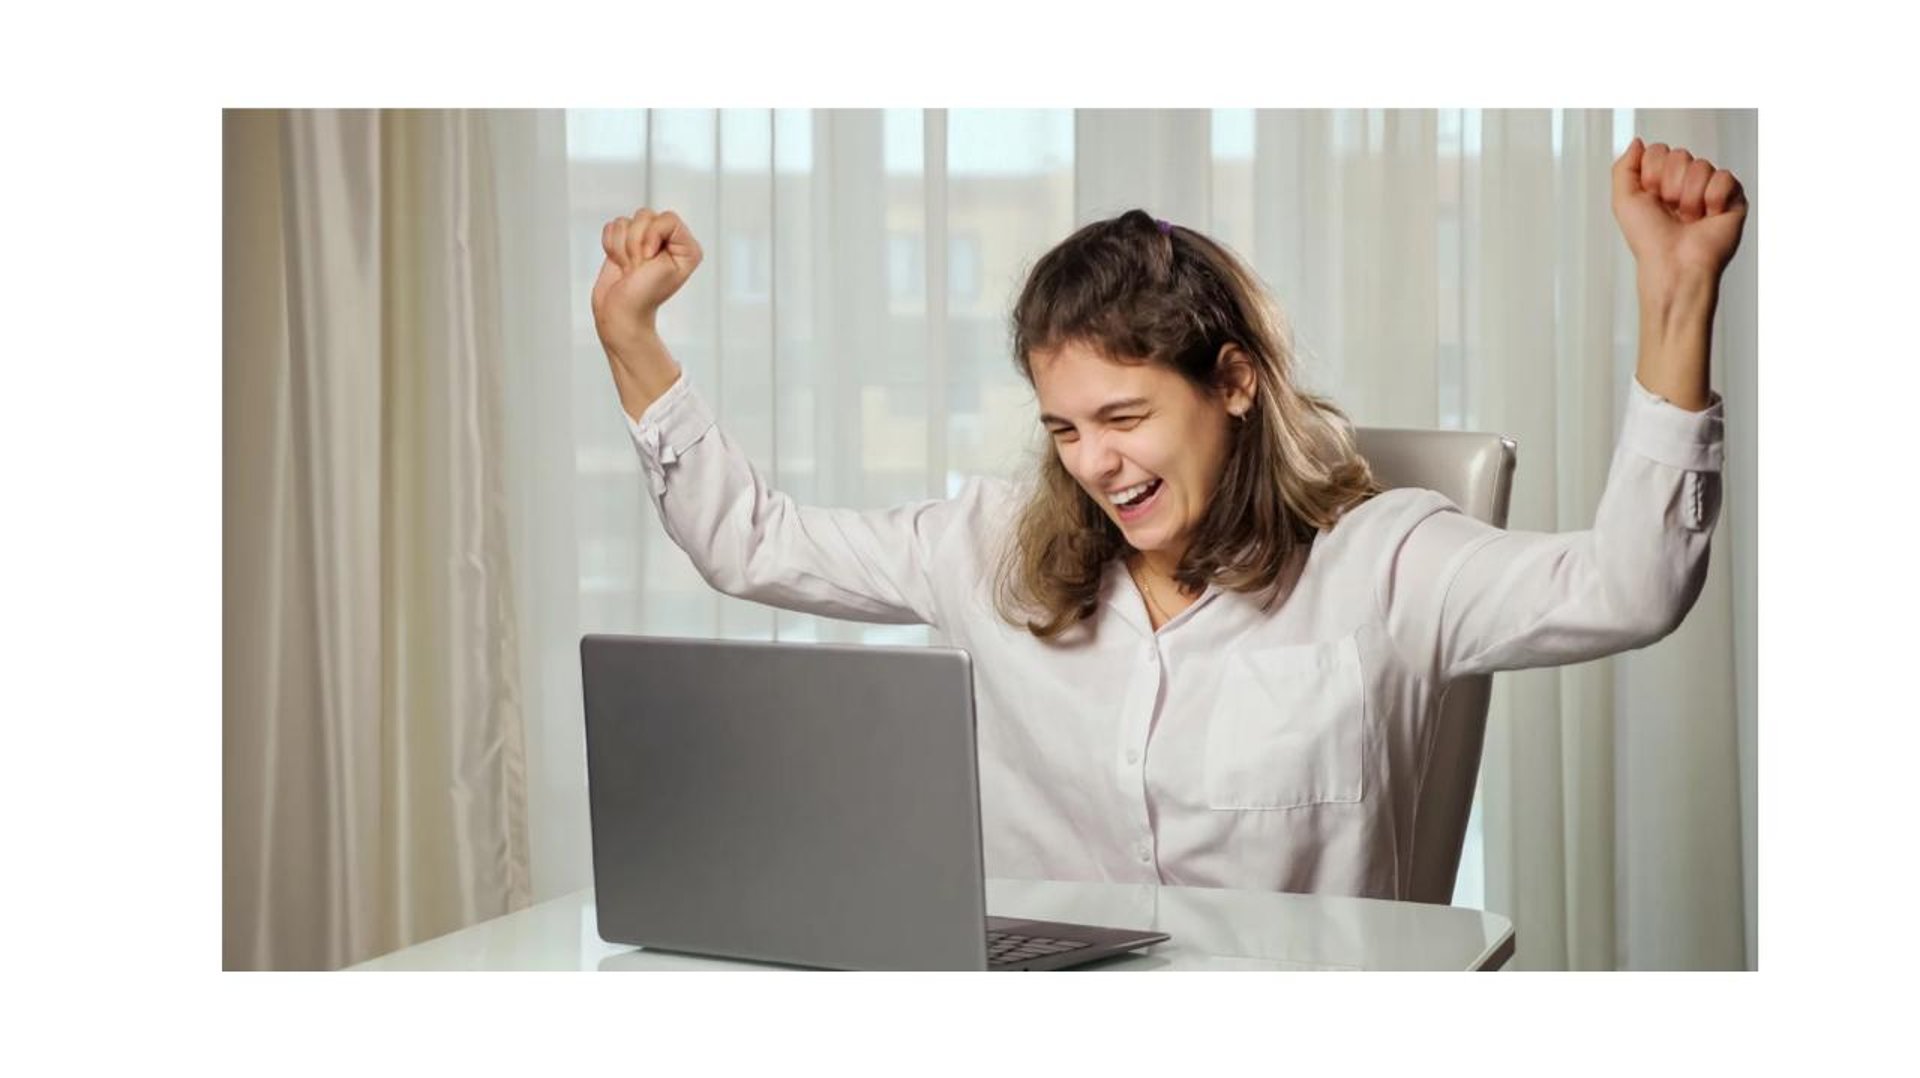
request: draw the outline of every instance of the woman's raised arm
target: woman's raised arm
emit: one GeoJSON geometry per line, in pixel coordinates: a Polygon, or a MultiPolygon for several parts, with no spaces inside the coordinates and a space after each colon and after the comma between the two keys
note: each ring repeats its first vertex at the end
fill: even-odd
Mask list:
{"type": "Polygon", "coordinates": [[[1682,150],[1635,141],[1613,166],[1612,207],[1636,262],[1640,309],[1639,353],[1635,381],[1608,481],[1590,530],[1555,534],[1500,531],[1453,512],[1430,512],[1411,529],[1395,554],[1387,607],[1392,634],[1404,649],[1432,665],[1441,678],[1584,661],[1655,642],[1678,626],[1699,594],[1707,571],[1710,538],[1720,506],[1724,411],[1709,387],[1708,355],[1720,278],[1739,244],[1747,208],[1744,192],[1732,174],[1682,150]]]}
{"type": "Polygon", "coordinates": [[[1637,379],[1651,392],[1690,412],[1706,409],[1710,399],[1708,361],[1712,321],[1722,274],[1739,245],[1748,208],[1743,188],[1732,173],[1684,150],[1657,143],[1647,148],[1637,137],[1612,167],[1612,209],[1636,262],[1636,279],[1641,318],[1637,379]]]}
{"type": "Polygon", "coordinates": [[[682,287],[702,261],[703,251],[687,225],[673,212],[657,213],[642,206],[630,217],[619,217],[604,225],[602,236],[605,260],[593,287],[591,300],[596,330],[606,353],[623,409],[635,421],[678,380],[680,369],[656,331],[657,309],[682,287]]]}
{"type": "Polygon", "coordinates": [[[720,431],[709,408],[681,373],[655,328],[657,309],[682,286],[702,261],[701,247],[678,215],[641,209],[602,228],[606,258],[591,293],[594,318],[652,497],[666,531],[708,583],[725,594],[805,613],[881,623],[940,623],[943,556],[966,527],[983,519],[1004,499],[1003,484],[984,480],[968,482],[958,496],[874,510],[804,507],[771,487],[743,451],[720,431]]]}

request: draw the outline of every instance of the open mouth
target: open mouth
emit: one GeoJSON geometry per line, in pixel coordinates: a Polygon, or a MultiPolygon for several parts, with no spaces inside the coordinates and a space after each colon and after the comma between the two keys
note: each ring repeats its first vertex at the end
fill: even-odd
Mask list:
{"type": "Polygon", "coordinates": [[[1164,481],[1154,479],[1109,497],[1123,521],[1135,519],[1146,514],[1156,502],[1164,481]]]}

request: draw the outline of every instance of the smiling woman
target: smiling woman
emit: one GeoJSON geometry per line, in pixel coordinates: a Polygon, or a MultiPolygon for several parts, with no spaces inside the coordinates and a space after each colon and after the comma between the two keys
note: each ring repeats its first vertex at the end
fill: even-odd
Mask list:
{"type": "Polygon", "coordinates": [[[1294,385],[1290,345],[1274,304],[1235,256],[1203,234],[1135,211],[1081,228],[1036,263],[1012,312],[1016,365],[1033,386],[1052,443],[1030,482],[971,479],[954,496],[872,511],[802,506],[770,487],[683,376],[655,329],[655,314],[701,264],[701,247],[678,215],[644,209],[606,224],[593,315],[662,522],[707,582],[724,593],[787,609],[864,621],[931,624],[974,659],[985,870],[992,877],[1137,882],[1409,898],[1418,794],[1442,699],[1463,676],[1580,662],[1648,644],[1673,631],[1700,593],[1719,502],[1722,407],[1705,382],[1713,288],[1737,244],[1746,203],[1736,182],[1683,153],[1636,143],[1615,166],[1614,209],[1641,271],[1642,357],[1610,477],[1589,531],[1508,532],[1474,521],[1432,490],[1379,490],[1340,410],[1294,385]]]}
{"type": "Polygon", "coordinates": [[[1234,254],[1206,237],[1135,210],[1077,231],[1035,264],[1012,314],[1016,365],[1034,387],[1057,452],[1040,460],[1040,475],[999,570],[996,603],[1005,618],[1052,639],[1095,613],[1105,563],[1121,556],[1149,604],[1155,630],[1186,607],[1212,582],[1233,590],[1271,592],[1294,552],[1350,508],[1381,490],[1355,449],[1345,416],[1330,402],[1303,392],[1294,384],[1291,353],[1278,312],[1234,254]]]}

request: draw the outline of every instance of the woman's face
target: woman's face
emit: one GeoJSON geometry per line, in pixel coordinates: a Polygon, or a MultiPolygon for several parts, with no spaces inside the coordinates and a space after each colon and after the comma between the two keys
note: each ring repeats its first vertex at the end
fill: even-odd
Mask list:
{"type": "MultiPolygon", "coordinates": [[[[1042,421],[1065,468],[1119,527],[1132,547],[1179,557],[1205,513],[1226,462],[1234,413],[1246,410],[1250,389],[1238,387],[1229,395],[1203,393],[1173,369],[1150,363],[1124,364],[1110,360],[1085,345],[1074,343],[1029,358],[1042,421]],[[1145,496],[1118,501],[1120,495],[1133,494],[1145,484],[1145,496]]],[[[1251,382],[1251,368],[1244,368],[1243,386],[1251,382]]]]}

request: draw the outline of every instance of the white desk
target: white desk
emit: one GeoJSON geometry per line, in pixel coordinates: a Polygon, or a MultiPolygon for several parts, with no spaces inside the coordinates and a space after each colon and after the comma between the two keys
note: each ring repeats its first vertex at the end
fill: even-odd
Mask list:
{"type": "MultiPolygon", "coordinates": [[[[1455,970],[1500,968],[1513,954],[1513,930],[1506,918],[1476,910],[1403,902],[1215,889],[988,879],[987,908],[991,915],[1161,930],[1172,938],[1146,950],[1082,967],[1088,970],[1455,970]]],[[[353,970],[698,970],[787,968],[646,951],[602,941],[597,932],[592,889],[586,889],[353,966],[353,970]]]]}

